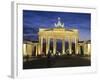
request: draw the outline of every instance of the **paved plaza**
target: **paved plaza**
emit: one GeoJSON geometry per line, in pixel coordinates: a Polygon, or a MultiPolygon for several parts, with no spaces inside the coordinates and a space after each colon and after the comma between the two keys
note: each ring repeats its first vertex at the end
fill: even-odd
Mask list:
{"type": "Polygon", "coordinates": [[[91,61],[89,56],[83,56],[69,55],[64,55],[62,56],[58,56],[44,57],[35,57],[27,59],[25,59],[27,60],[23,62],[23,69],[32,69],[47,68],[55,68],[60,67],[58,68],[63,67],[75,67],[86,66],[90,66],[91,65],[91,61]]]}

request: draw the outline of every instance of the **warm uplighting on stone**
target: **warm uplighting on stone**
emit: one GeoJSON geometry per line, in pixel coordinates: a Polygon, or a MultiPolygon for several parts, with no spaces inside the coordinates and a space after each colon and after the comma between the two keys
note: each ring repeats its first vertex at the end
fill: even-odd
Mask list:
{"type": "Polygon", "coordinates": [[[57,41],[60,40],[62,41],[62,50],[60,54],[60,51],[58,55],[60,56],[62,53],[62,55],[66,54],[66,53],[66,49],[69,54],[72,54],[72,42],[73,42],[76,44],[74,45],[75,49],[75,54],[77,55],[81,53],[81,49],[83,50],[86,55],[90,55],[91,47],[91,46],[90,42],[86,41],[80,42],[79,39],[79,33],[78,29],[67,29],[64,27],[64,23],[61,23],[61,20],[59,16],[58,21],[59,22],[55,23],[55,27],[53,28],[39,28],[38,36],[39,38],[38,42],[26,43],[23,44],[23,51],[25,56],[27,55],[32,56],[32,51],[36,52],[35,53],[35,56],[40,55],[47,55],[49,53],[50,49],[50,44],[51,46],[50,42],[52,39],[53,43],[53,48],[52,55],[55,55],[57,51],[57,41]],[[43,43],[44,39],[46,42],[46,48],[45,52],[46,50],[45,54],[43,52],[43,48],[44,44],[43,46],[44,41],[43,43]],[[68,49],[67,49],[66,48],[65,45],[66,45],[65,42],[68,42],[68,49]]]}

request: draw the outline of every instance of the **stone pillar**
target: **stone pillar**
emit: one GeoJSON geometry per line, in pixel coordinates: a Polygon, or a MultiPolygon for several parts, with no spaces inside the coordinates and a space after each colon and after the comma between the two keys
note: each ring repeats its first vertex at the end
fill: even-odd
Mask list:
{"type": "Polygon", "coordinates": [[[38,49],[38,55],[42,54],[41,53],[41,38],[39,37],[38,49]]]}
{"type": "Polygon", "coordinates": [[[78,40],[79,39],[75,38],[75,54],[78,54],[79,52],[78,48],[79,50],[78,46],[79,48],[78,44],[78,40]]]}
{"type": "Polygon", "coordinates": [[[87,51],[88,47],[87,49],[86,44],[85,41],[83,46],[84,54],[85,56],[87,53],[87,51]]]}
{"type": "Polygon", "coordinates": [[[56,39],[53,39],[53,53],[55,56],[56,52],[56,39]]]}
{"type": "Polygon", "coordinates": [[[32,44],[27,44],[27,48],[26,48],[27,50],[27,54],[30,58],[32,55],[32,48],[33,48],[32,44]]]}
{"type": "Polygon", "coordinates": [[[39,41],[38,48],[39,53],[38,51],[39,55],[42,54],[43,48],[43,38],[41,37],[39,37],[39,41]]]}
{"type": "Polygon", "coordinates": [[[41,54],[43,51],[43,38],[41,36],[41,45],[40,43],[41,49],[41,54]]]}
{"type": "Polygon", "coordinates": [[[38,50],[38,44],[36,44],[36,51],[35,55],[37,56],[38,50]]]}
{"type": "Polygon", "coordinates": [[[78,48],[78,54],[81,53],[81,49],[80,51],[81,47],[80,49],[81,45],[79,43],[78,48]]]}
{"type": "Polygon", "coordinates": [[[50,43],[50,39],[47,38],[46,41],[46,56],[48,54],[50,43]]]}
{"type": "Polygon", "coordinates": [[[72,54],[72,43],[71,38],[67,39],[69,40],[69,54],[72,54]]]}
{"type": "Polygon", "coordinates": [[[23,56],[27,56],[27,50],[26,45],[28,44],[23,44],[23,56]]]}
{"type": "Polygon", "coordinates": [[[65,39],[63,39],[62,42],[62,54],[65,54],[65,39]]]}
{"type": "Polygon", "coordinates": [[[91,55],[91,44],[89,43],[87,44],[88,48],[88,55],[91,55]]]}

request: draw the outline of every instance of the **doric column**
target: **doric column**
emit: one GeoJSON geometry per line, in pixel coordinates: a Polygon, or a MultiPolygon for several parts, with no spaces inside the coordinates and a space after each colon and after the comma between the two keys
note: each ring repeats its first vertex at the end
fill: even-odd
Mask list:
{"type": "Polygon", "coordinates": [[[30,58],[32,55],[32,45],[31,44],[27,44],[27,54],[30,58]]]}
{"type": "Polygon", "coordinates": [[[87,49],[85,41],[83,45],[84,54],[87,54],[87,49]]]}
{"type": "Polygon", "coordinates": [[[62,42],[62,54],[65,54],[65,39],[63,39],[62,42]]]}
{"type": "Polygon", "coordinates": [[[78,40],[79,39],[75,38],[75,54],[78,54],[79,52],[79,51],[78,48],[79,50],[78,45],[78,40]]]}
{"type": "Polygon", "coordinates": [[[42,54],[41,53],[41,38],[39,37],[38,49],[38,55],[42,54]]]}
{"type": "Polygon", "coordinates": [[[89,44],[91,43],[87,44],[88,49],[87,53],[88,51],[88,55],[91,55],[91,44],[89,44]]]}
{"type": "Polygon", "coordinates": [[[43,38],[41,37],[39,37],[39,41],[38,48],[39,53],[38,51],[39,55],[42,53],[43,49],[43,38]]]}
{"type": "Polygon", "coordinates": [[[35,56],[37,56],[38,50],[38,44],[36,44],[36,51],[35,56]]]}
{"type": "Polygon", "coordinates": [[[50,43],[50,39],[48,37],[46,40],[46,56],[48,54],[50,43]]]}
{"type": "Polygon", "coordinates": [[[68,40],[69,42],[69,54],[72,54],[72,42],[70,36],[68,40]]]}
{"type": "Polygon", "coordinates": [[[43,51],[43,38],[41,36],[41,45],[40,43],[41,49],[41,54],[43,51]]]}
{"type": "Polygon", "coordinates": [[[23,56],[27,56],[27,50],[26,45],[28,44],[23,44],[23,56]]]}
{"type": "Polygon", "coordinates": [[[53,53],[55,56],[56,52],[56,39],[53,39],[53,53]]]}

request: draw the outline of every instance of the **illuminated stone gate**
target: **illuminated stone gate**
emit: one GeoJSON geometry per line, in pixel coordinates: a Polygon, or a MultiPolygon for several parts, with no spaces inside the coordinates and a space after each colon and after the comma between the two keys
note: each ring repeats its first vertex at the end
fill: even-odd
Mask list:
{"type": "Polygon", "coordinates": [[[72,42],[76,43],[75,44],[75,54],[78,54],[78,46],[79,34],[77,29],[67,29],[64,27],[64,23],[61,23],[60,18],[58,18],[58,22],[53,25],[56,27],[52,28],[40,28],[38,33],[39,37],[38,52],[38,53],[40,56],[43,51],[43,42],[45,39],[46,43],[46,53],[47,55],[50,49],[50,40],[54,41],[53,42],[53,52],[54,56],[56,53],[56,49],[57,45],[56,46],[57,40],[61,40],[62,42],[62,54],[65,54],[65,49],[66,51],[65,44],[66,40],[68,42],[68,46],[69,54],[72,54],[72,42]]]}

